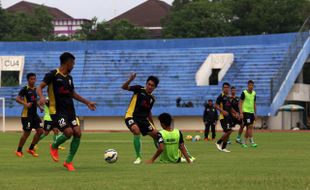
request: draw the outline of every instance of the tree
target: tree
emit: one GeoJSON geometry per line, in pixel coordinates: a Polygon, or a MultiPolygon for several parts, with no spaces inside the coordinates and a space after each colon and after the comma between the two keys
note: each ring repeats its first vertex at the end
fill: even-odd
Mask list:
{"type": "Polygon", "coordinates": [[[137,39],[141,39],[145,38],[145,31],[143,28],[134,26],[134,25],[129,22],[125,20],[121,20],[112,22],[100,22],[98,23],[96,18],[93,18],[90,23],[86,23],[82,25],[82,29],[77,33],[77,38],[81,40],[116,40],[137,39]]]}
{"type": "Polygon", "coordinates": [[[231,10],[227,7],[220,1],[213,2],[211,1],[194,1],[186,4],[182,6],[182,8],[174,10],[162,21],[163,27],[163,31],[164,37],[184,38],[193,37],[209,37],[222,36],[233,35],[237,33],[236,29],[232,26],[233,15],[231,10]]]}
{"type": "Polygon", "coordinates": [[[36,8],[33,14],[28,14],[19,12],[15,14],[9,13],[5,11],[0,12],[0,17],[4,19],[0,19],[0,39],[7,41],[34,41],[51,40],[53,36],[53,31],[52,18],[44,7],[40,6],[41,7],[36,8]]]}
{"type": "Polygon", "coordinates": [[[175,0],[173,3],[173,7],[171,13],[162,21],[165,37],[206,37],[221,36],[244,35],[262,34],[271,33],[278,33],[295,32],[299,30],[303,23],[309,15],[310,9],[310,0],[191,0],[175,0]]]}
{"type": "Polygon", "coordinates": [[[235,16],[234,26],[239,29],[242,35],[253,34],[274,33],[297,32],[305,20],[309,16],[310,6],[310,2],[307,0],[261,0],[257,1],[249,0],[227,0],[226,3],[232,10],[235,16]]]}
{"type": "Polygon", "coordinates": [[[173,10],[177,10],[182,8],[187,4],[193,0],[174,0],[173,5],[172,3],[173,10]]]}

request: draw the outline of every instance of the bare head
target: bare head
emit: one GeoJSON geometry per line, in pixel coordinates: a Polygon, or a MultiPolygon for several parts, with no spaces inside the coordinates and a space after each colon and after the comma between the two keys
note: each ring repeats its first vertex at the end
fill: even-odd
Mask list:
{"type": "Polygon", "coordinates": [[[248,91],[251,92],[253,91],[254,87],[254,81],[250,80],[248,82],[248,91]]]}
{"type": "Polygon", "coordinates": [[[159,115],[158,118],[163,129],[166,129],[171,127],[172,119],[171,115],[167,113],[163,113],[159,115]]]}
{"type": "Polygon", "coordinates": [[[236,87],[232,86],[231,89],[231,94],[233,97],[236,96],[236,87]]]}
{"type": "Polygon", "coordinates": [[[225,95],[229,95],[230,85],[229,83],[225,82],[224,84],[223,82],[222,88],[223,92],[225,95]]]}
{"type": "Polygon", "coordinates": [[[75,63],[75,59],[74,55],[68,52],[63,52],[65,53],[61,54],[60,58],[60,62],[61,66],[65,68],[68,73],[69,73],[73,70],[75,63]]]}
{"type": "Polygon", "coordinates": [[[155,76],[149,76],[146,82],[146,88],[145,86],[146,91],[150,94],[156,89],[159,83],[159,79],[155,76]]]}
{"type": "Polygon", "coordinates": [[[213,106],[213,102],[210,98],[208,101],[208,104],[210,107],[213,106]]]}
{"type": "Polygon", "coordinates": [[[28,73],[26,77],[27,77],[28,86],[33,87],[35,86],[36,80],[36,74],[34,73],[28,73]]]}

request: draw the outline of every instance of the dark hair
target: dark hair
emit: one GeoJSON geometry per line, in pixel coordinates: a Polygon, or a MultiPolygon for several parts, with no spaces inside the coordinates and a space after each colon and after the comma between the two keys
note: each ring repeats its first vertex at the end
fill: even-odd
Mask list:
{"type": "Polygon", "coordinates": [[[149,76],[146,82],[150,81],[150,80],[154,82],[155,83],[155,87],[157,87],[159,83],[159,79],[155,76],[149,76]]]}
{"type": "Polygon", "coordinates": [[[170,114],[166,113],[163,113],[159,115],[158,118],[161,124],[163,124],[163,125],[168,127],[171,126],[172,120],[172,118],[170,114]]]}
{"type": "Polygon", "coordinates": [[[73,59],[71,60],[75,60],[75,59],[74,55],[68,52],[64,52],[62,55],[61,53],[60,60],[61,65],[65,64],[67,61],[73,59]]]}
{"type": "Polygon", "coordinates": [[[231,90],[235,90],[236,88],[237,87],[233,86],[232,85],[231,90]]]}
{"type": "Polygon", "coordinates": [[[248,83],[249,84],[253,84],[254,86],[254,81],[253,80],[249,80],[248,83]]]}
{"type": "Polygon", "coordinates": [[[32,76],[36,77],[36,74],[34,73],[27,73],[26,77],[28,81],[30,78],[30,77],[34,77],[32,76]]]}
{"type": "Polygon", "coordinates": [[[223,83],[222,87],[224,87],[226,85],[230,87],[230,84],[228,82],[224,82],[226,83],[223,83]]]}
{"type": "Polygon", "coordinates": [[[210,102],[210,101],[213,102],[213,101],[214,100],[210,99],[207,101],[210,102]]]}

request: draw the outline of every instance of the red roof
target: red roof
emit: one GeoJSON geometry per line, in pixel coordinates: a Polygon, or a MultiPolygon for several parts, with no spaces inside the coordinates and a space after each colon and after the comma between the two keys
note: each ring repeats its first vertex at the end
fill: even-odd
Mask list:
{"type": "Polygon", "coordinates": [[[133,24],[143,27],[160,27],[161,25],[161,19],[165,17],[169,13],[171,9],[170,5],[162,1],[158,0],[149,0],[145,2],[122,14],[110,20],[109,22],[117,20],[123,20],[121,19],[127,20],[133,24]]]}
{"type": "MultiPolygon", "coordinates": [[[[41,5],[25,1],[21,1],[7,8],[6,10],[13,13],[19,12],[28,13],[33,13],[35,9],[41,5]]],[[[50,7],[43,5],[47,10],[51,16],[55,19],[72,19],[74,18],[64,12],[56,8],[52,7],[50,7]]]]}

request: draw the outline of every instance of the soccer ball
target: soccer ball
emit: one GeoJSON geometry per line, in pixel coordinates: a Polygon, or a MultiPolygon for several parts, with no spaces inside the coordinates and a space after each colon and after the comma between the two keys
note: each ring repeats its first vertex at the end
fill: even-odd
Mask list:
{"type": "Polygon", "coordinates": [[[191,135],[187,135],[185,139],[188,141],[192,140],[192,136],[191,135]]]}
{"type": "Polygon", "coordinates": [[[105,161],[109,163],[115,163],[118,159],[118,154],[116,150],[112,149],[109,149],[105,151],[104,156],[105,161]]]}
{"type": "Polygon", "coordinates": [[[197,135],[194,137],[195,141],[200,141],[201,140],[201,136],[199,135],[197,135]]]}

